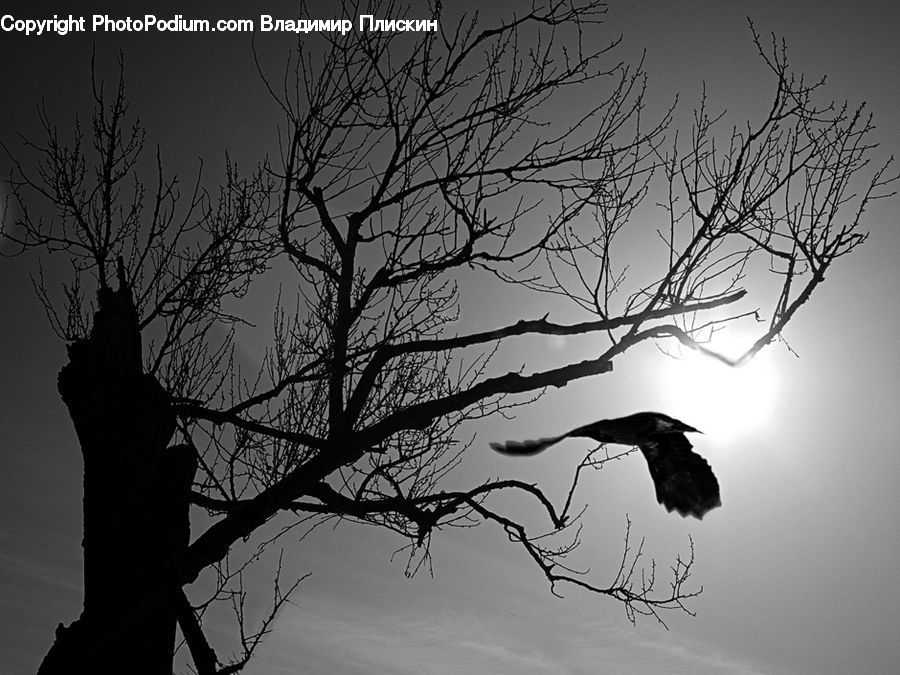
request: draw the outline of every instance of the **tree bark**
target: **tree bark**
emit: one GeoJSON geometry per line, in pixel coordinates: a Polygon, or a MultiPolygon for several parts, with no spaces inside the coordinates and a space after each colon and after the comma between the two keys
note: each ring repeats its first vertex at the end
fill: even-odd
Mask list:
{"type": "Polygon", "coordinates": [[[131,292],[120,271],[118,291],[103,287],[98,293],[98,306],[89,338],[68,345],[69,362],[60,372],[58,385],[77,432],[84,460],[84,603],[82,615],[68,627],[58,625],[56,639],[38,671],[40,675],[77,672],[169,675],[172,670],[179,585],[173,576],[189,542],[189,493],[197,459],[187,446],[166,447],[175,431],[175,418],[164,390],[154,377],[143,372],[141,338],[131,292]]]}

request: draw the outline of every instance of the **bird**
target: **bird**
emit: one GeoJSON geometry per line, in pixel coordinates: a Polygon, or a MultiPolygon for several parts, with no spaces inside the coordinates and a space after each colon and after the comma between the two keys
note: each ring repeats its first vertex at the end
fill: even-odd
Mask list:
{"type": "Polygon", "coordinates": [[[656,492],[657,501],[669,512],[676,511],[683,517],[690,515],[700,520],[709,511],[722,505],[719,484],[708,462],[694,451],[685,433],[702,433],[697,429],[674,418],[658,412],[641,412],[614,419],[604,419],[579,427],[561,435],[520,442],[490,443],[492,449],[503,454],[521,456],[534,455],[569,437],[586,437],[599,442],[637,446],[647,461],[656,492]]]}

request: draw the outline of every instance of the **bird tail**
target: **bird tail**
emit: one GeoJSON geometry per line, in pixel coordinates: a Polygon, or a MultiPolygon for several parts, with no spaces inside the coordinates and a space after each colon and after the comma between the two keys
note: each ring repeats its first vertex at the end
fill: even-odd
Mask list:
{"type": "Polygon", "coordinates": [[[494,450],[503,454],[511,455],[526,456],[538,454],[550,446],[564,439],[568,435],[561,436],[522,441],[507,441],[504,443],[498,443],[494,442],[490,443],[490,447],[494,450]]]}

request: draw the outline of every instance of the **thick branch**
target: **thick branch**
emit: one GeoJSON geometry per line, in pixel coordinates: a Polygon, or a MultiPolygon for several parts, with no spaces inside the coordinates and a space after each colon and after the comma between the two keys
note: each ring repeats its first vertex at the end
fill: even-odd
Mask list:
{"type": "MultiPolygon", "coordinates": [[[[738,301],[746,295],[746,291],[740,290],[727,296],[701,302],[680,304],[675,306],[647,311],[606,320],[592,321],[569,325],[554,324],[544,319],[520,321],[513,325],[484,332],[450,338],[417,341],[380,347],[365,368],[348,405],[348,416],[353,420],[357,416],[383,368],[390,359],[406,354],[421,352],[438,352],[453,349],[460,349],[503,339],[509,337],[531,334],[560,335],[574,335],[606,331],[625,326],[639,326],[642,322],[718,307],[738,301]]],[[[526,384],[515,380],[514,374],[508,374],[506,382],[499,378],[494,384],[501,388],[489,394],[480,395],[455,409],[460,409],[482,398],[498,393],[518,393],[529,390],[526,384]],[[503,386],[511,385],[514,381],[517,389],[503,390],[503,386]]],[[[546,383],[533,385],[531,390],[547,386],[562,386],[575,377],[571,370],[561,369],[560,376],[567,379],[558,381],[552,375],[546,383]]],[[[596,374],[611,369],[611,365],[607,369],[585,373],[596,374]]],[[[578,369],[583,364],[575,364],[568,369],[578,369]]]]}
{"type": "Polygon", "coordinates": [[[485,380],[469,388],[448,396],[412,405],[389,416],[355,435],[358,442],[365,446],[375,445],[402,429],[424,429],[431,425],[436,418],[461,410],[491,396],[530,392],[550,386],[563,387],[570,381],[611,371],[613,366],[609,358],[603,356],[597,359],[589,360],[526,376],[511,372],[501,376],[485,380]]]}
{"type": "Polygon", "coordinates": [[[178,616],[178,623],[190,651],[198,675],[216,675],[218,660],[215,652],[207,640],[194,610],[185,594],[181,590],[179,599],[178,616]]]}
{"type": "Polygon", "coordinates": [[[315,436],[300,432],[295,432],[274,428],[256,421],[246,419],[228,411],[212,410],[196,403],[184,402],[174,403],[172,408],[176,415],[185,418],[205,420],[217,425],[229,424],[237,428],[272,438],[301,444],[319,450],[325,447],[325,441],[315,436]]]}

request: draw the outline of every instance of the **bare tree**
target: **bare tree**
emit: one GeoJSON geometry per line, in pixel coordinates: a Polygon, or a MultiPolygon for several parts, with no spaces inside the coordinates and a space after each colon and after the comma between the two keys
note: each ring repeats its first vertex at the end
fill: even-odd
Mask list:
{"type": "MultiPolygon", "coordinates": [[[[85,461],[85,605],[81,619],[60,629],[40,672],[62,672],[89,663],[94,672],[170,673],[178,626],[198,674],[237,672],[247,661],[290,592],[276,583],[272,611],[259,630],[244,627],[242,571],[255,560],[231,561],[232,544],[256,536],[261,551],[279,539],[260,541],[259,528],[275,517],[283,532],[335,519],[366,521],[407,537],[412,569],[427,561],[431,536],[441,528],[491,522],[521,546],[554,589],[567,583],[623,602],[629,619],[686,607],[693,556],[675,558],[672,581],[661,589],[627,535],[622,563],[608,574],[577,574],[571,562],[579,541],[578,483],[585,470],[611,460],[605,447],[592,448],[575,467],[564,503],[556,504],[539,486],[512,479],[487,480],[466,489],[449,489],[446,478],[472,444],[464,425],[529,402],[546,389],[610,371],[618,357],[639,343],[676,341],[718,357],[707,341],[721,325],[750,319],[759,329],[742,362],[774,340],[838,260],[866,240],[861,220],[866,205],[891,189],[886,165],[872,169],[871,119],[860,109],[817,102],[821,85],[791,74],[783,44],[752,36],[773,77],[769,114],[723,133],[702,100],[686,144],[666,135],[672,115],[647,124],[643,69],[613,61],[615,42],[595,48],[603,4],[550,0],[486,30],[477,18],[449,16],[433,6],[440,30],[420,36],[357,31],[305,36],[281,77],[264,80],[284,115],[280,160],[245,176],[229,163],[219,192],[207,193],[200,178],[184,193],[157,156],[147,181],[143,128],[129,121],[122,79],[111,97],[96,82],[93,127],[66,144],[44,114],[45,141],[27,146],[40,158],[37,170],[18,162],[11,183],[19,216],[4,236],[24,249],[63,250],[75,268],[61,305],[38,283],[53,326],[71,346],[58,383],[78,434],[85,461]],[[571,324],[535,317],[473,333],[460,320],[458,282],[467,274],[565,298],[582,317],[571,324]],[[234,354],[231,338],[243,321],[240,300],[252,284],[275,273],[282,279],[270,338],[259,371],[245,376],[234,354]],[[548,368],[536,354],[525,369],[505,372],[490,359],[535,335],[596,335],[598,348],[589,359],[548,368]],[[231,597],[241,627],[239,656],[225,664],[204,635],[202,617],[213,598],[231,597]],[[533,523],[506,509],[499,493],[514,493],[539,505],[547,520],[533,523]],[[749,274],[761,271],[779,281],[774,296],[748,295],[749,274]],[[639,265],[628,259],[628,237],[646,236],[639,265]],[[82,292],[85,283],[98,289],[92,318],[82,292]],[[213,593],[198,597],[197,580],[212,582],[213,593]],[[33,205],[50,206],[51,217],[36,216],[33,205]],[[647,201],[663,203],[654,216],[647,201]]],[[[403,14],[388,4],[376,16],[403,14]]]]}

